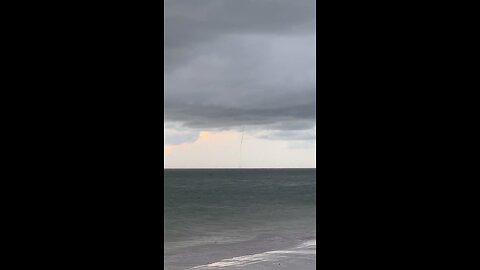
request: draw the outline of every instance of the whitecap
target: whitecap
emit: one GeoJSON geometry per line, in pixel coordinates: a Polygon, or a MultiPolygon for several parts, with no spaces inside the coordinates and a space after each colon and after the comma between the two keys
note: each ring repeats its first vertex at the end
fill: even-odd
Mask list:
{"type": "Polygon", "coordinates": [[[277,262],[285,259],[286,258],[296,258],[302,256],[307,256],[311,257],[316,254],[316,240],[309,240],[299,245],[294,248],[285,250],[274,250],[256,254],[235,257],[226,259],[208,264],[193,267],[187,270],[199,270],[222,269],[230,269],[231,267],[242,268],[249,265],[265,262],[277,262]]]}

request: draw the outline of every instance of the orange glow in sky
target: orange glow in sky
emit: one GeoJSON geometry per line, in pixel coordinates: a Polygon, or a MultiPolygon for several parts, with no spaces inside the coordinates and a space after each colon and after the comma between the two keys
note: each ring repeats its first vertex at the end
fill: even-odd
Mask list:
{"type": "Polygon", "coordinates": [[[207,131],[202,131],[201,133],[200,131],[199,138],[205,138],[209,137],[210,133],[207,131]]]}

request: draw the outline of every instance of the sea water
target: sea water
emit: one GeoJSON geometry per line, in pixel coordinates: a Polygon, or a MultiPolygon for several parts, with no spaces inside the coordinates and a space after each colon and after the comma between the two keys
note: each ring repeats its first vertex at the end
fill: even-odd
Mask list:
{"type": "Polygon", "coordinates": [[[164,268],[173,270],[184,269],[314,269],[316,250],[316,195],[315,169],[192,169],[188,170],[166,169],[164,173],[164,268]]]}

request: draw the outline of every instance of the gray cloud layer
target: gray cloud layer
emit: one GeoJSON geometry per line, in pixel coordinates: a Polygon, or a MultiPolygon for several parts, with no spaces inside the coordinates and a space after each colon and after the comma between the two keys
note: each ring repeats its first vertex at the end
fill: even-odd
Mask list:
{"type": "Polygon", "coordinates": [[[191,128],[209,128],[228,129],[247,125],[279,130],[300,130],[311,129],[315,124],[316,57],[315,8],[315,0],[165,0],[165,121],[175,121],[191,128]]]}

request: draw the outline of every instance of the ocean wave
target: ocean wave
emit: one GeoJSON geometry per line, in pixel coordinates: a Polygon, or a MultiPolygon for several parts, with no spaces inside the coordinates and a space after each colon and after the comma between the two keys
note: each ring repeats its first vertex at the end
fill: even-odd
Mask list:
{"type": "Polygon", "coordinates": [[[209,264],[196,266],[188,269],[189,270],[200,270],[223,269],[231,269],[231,267],[239,268],[243,268],[247,266],[264,262],[271,262],[269,263],[278,262],[284,260],[287,258],[291,259],[294,258],[301,258],[302,256],[311,257],[316,254],[316,240],[310,240],[300,244],[294,248],[285,250],[276,250],[255,254],[235,257],[221,260],[222,261],[214,262],[209,264]]]}
{"type": "Polygon", "coordinates": [[[316,239],[312,240],[310,240],[303,243],[297,246],[297,248],[304,248],[311,247],[316,248],[316,239]]]}

